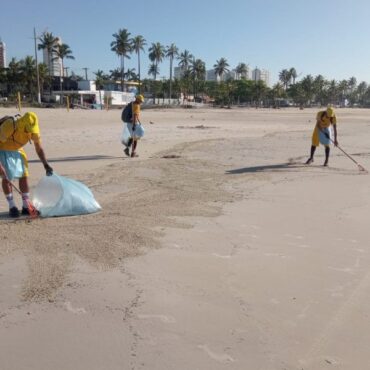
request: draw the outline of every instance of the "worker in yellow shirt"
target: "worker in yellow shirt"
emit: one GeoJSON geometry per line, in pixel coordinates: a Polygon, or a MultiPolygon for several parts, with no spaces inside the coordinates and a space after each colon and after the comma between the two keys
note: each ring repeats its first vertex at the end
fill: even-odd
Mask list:
{"type": "Polygon", "coordinates": [[[331,134],[330,128],[333,127],[334,137],[333,141],[335,146],[339,145],[338,144],[337,137],[337,122],[335,113],[333,107],[329,107],[324,111],[318,111],[316,119],[316,125],[312,137],[312,143],[310,156],[306,163],[307,164],[311,164],[314,160],[314,154],[316,150],[320,143],[325,146],[325,159],[324,166],[328,166],[330,152],[331,134]]]}
{"type": "Polygon", "coordinates": [[[131,157],[137,157],[136,149],[137,147],[137,143],[140,138],[144,136],[144,129],[140,121],[140,106],[144,101],[143,95],[138,94],[133,102],[129,103],[125,109],[127,109],[127,114],[123,114],[122,117],[124,121],[127,125],[131,137],[125,145],[124,153],[128,156],[130,156],[130,148],[132,145],[131,157]]]}
{"type": "Polygon", "coordinates": [[[32,112],[28,112],[19,118],[15,117],[6,117],[1,119],[0,132],[0,164],[3,170],[0,172],[2,179],[2,188],[9,205],[9,215],[12,217],[19,217],[20,213],[14,201],[12,188],[8,180],[19,179],[19,187],[22,194],[22,215],[30,215],[29,205],[28,164],[26,153],[23,148],[29,141],[33,142],[37,154],[44,166],[47,175],[52,175],[53,171],[46,159],[44,151],[41,144],[40,132],[38,122],[38,118],[36,114],[32,112]]]}

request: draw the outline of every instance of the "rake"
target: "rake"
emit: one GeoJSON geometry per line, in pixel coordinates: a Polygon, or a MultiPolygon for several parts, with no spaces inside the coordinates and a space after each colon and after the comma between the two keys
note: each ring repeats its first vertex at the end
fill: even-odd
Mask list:
{"type": "MultiPolygon", "coordinates": [[[[339,145],[336,145],[336,147],[358,166],[359,171],[367,173],[369,172],[360,164],[350,155],[343,150],[339,145]]],[[[328,139],[335,145],[335,142],[333,141],[328,133],[324,132],[321,130],[328,139]]]]}

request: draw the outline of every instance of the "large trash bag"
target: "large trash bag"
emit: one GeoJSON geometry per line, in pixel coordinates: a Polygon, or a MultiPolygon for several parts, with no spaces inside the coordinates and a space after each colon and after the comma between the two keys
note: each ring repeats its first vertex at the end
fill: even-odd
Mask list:
{"type": "Polygon", "coordinates": [[[46,176],[42,178],[34,190],[32,202],[35,207],[40,213],[41,218],[42,217],[73,216],[93,213],[101,210],[101,208],[88,187],[82,183],[65,177],[60,176],[54,173],[52,176],[46,176]]]}
{"type": "Polygon", "coordinates": [[[127,146],[130,138],[131,138],[131,134],[126,123],[124,123],[123,126],[123,128],[121,136],[121,143],[126,146],[127,146]]]}

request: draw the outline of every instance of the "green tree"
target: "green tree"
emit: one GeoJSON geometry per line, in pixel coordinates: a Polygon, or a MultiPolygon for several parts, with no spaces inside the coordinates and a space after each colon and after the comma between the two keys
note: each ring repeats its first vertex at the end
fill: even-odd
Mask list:
{"type": "Polygon", "coordinates": [[[37,82],[36,63],[35,59],[31,56],[26,56],[25,58],[20,61],[20,67],[22,75],[22,82],[25,86],[26,87],[26,91],[30,97],[30,98],[35,97],[36,100],[37,98],[37,92],[35,88],[37,82]]]}
{"type": "Polygon", "coordinates": [[[279,81],[283,83],[284,89],[287,90],[289,83],[291,79],[291,77],[290,73],[287,69],[283,69],[283,70],[279,72],[279,81]]]}
{"type": "Polygon", "coordinates": [[[111,51],[115,52],[119,56],[121,63],[121,91],[124,92],[124,76],[125,62],[125,58],[130,59],[130,55],[129,55],[132,51],[132,43],[130,38],[130,34],[127,29],[119,29],[118,32],[113,34],[114,40],[110,43],[111,51]]]}
{"type": "Polygon", "coordinates": [[[238,76],[238,79],[241,79],[242,76],[247,76],[249,70],[247,64],[243,63],[239,63],[236,68],[236,72],[238,76]]]}
{"type": "Polygon", "coordinates": [[[55,55],[54,60],[56,60],[60,59],[61,61],[61,68],[62,68],[60,76],[60,90],[63,90],[63,87],[62,82],[64,78],[64,60],[67,59],[73,60],[75,59],[69,46],[69,45],[63,43],[61,44],[57,44],[53,47],[53,51],[55,55]]]}
{"type": "Polygon", "coordinates": [[[132,38],[132,45],[133,51],[137,54],[138,60],[138,72],[139,92],[141,92],[141,69],[140,52],[143,51],[144,51],[144,47],[146,44],[146,40],[140,35],[138,35],[132,38]]]}
{"type": "MultiPolygon", "coordinates": [[[[158,42],[156,43],[152,43],[150,48],[149,49],[149,58],[152,63],[152,66],[150,66],[151,75],[153,75],[154,79],[154,81],[156,81],[157,75],[159,72],[159,63],[161,63],[162,62],[165,55],[165,49],[163,45],[158,42]]],[[[156,97],[156,93],[157,89],[155,87],[154,91],[153,102],[155,105],[156,97]]],[[[156,82],[153,86],[157,86],[156,82]]]]}
{"type": "Polygon", "coordinates": [[[95,75],[95,80],[96,88],[97,88],[99,92],[100,106],[101,111],[103,108],[102,100],[101,91],[103,88],[104,84],[107,80],[109,77],[101,70],[96,71],[98,72],[93,72],[95,75]]]}
{"type": "Polygon", "coordinates": [[[178,64],[180,68],[184,71],[187,71],[189,67],[191,62],[194,58],[192,54],[187,50],[184,50],[179,56],[178,58],[179,62],[178,64]]]}
{"type": "Polygon", "coordinates": [[[229,65],[226,59],[222,57],[218,60],[216,62],[213,67],[214,67],[215,74],[220,77],[220,80],[223,81],[224,74],[230,71],[228,70],[229,65]]]}
{"type": "Polygon", "coordinates": [[[49,91],[51,97],[51,83],[52,77],[51,79],[52,65],[52,57],[53,51],[55,47],[59,41],[59,38],[54,36],[51,32],[43,32],[41,36],[39,39],[40,43],[38,45],[38,50],[46,50],[48,58],[47,63],[48,70],[49,74],[49,91]]]}
{"type": "Polygon", "coordinates": [[[166,57],[169,58],[170,62],[170,70],[169,89],[169,97],[171,100],[172,96],[172,85],[173,67],[173,62],[174,58],[178,56],[179,49],[177,47],[173,42],[171,45],[167,47],[165,53],[166,53],[166,57]]]}

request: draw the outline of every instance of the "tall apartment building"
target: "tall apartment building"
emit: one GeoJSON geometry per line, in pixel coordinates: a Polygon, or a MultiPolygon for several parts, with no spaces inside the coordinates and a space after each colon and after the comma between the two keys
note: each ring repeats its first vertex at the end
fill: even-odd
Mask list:
{"type": "Polygon", "coordinates": [[[252,72],[252,80],[254,81],[263,80],[268,87],[270,84],[270,74],[268,70],[261,69],[255,68],[252,72]]]}
{"type": "Polygon", "coordinates": [[[6,61],[6,46],[4,42],[0,39],[0,66],[1,68],[5,68],[7,66],[6,61]]]}
{"type": "MultiPolygon", "coordinates": [[[[58,77],[62,75],[62,70],[61,72],[62,66],[61,59],[57,57],[56,53],[51,51],[50,56],[47,49],[43,49],[43,63],[47,65],[50,70],[51,77],[52,76],[56,76],[58,77]]],[[[58,38],[58,44],[61,44],[62,42],[60,38],[58,38]]]]}
{"type": "Polygon", "coordinates": [[[183,67],[177,66],[175,67],[174,68],[174,78],[179,79],[181,79],[183,77],[185,70],[185,68],[183,67]]]}
{"type": "Polygon", "coordinates": [[[206,73],[206,81],[217,81],[217,82],[221,81],[220,76],[216,74],[214,69],[210,69],[212,70],[207,70],[206,73]]]}

